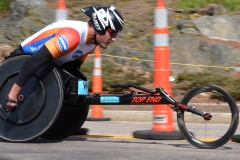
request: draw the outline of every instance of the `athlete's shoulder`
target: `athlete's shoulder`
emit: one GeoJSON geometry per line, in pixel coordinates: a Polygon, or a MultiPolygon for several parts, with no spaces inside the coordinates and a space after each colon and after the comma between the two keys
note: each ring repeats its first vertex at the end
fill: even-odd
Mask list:
{"type": "Polygon", "coordinates": [[[76,29],[69,27],[63,27],[58,30],[56,35],[60,35],[61,34],[70,36],[74,36],[78,37],[79,35],[78,29],[77,31],[76,29]]]}
{"type": "MultiPolygon", "coordinates": [[[[58,44],[61,46],[64,46],[66,44],[67,47],[68,45],[70,50],[71,50],[75,48],[79,44],[80,40],[80,35],[78,31],[72,28],[66,27],[59,29],[57,33],[56,32],[56,36],[58,40],[58,44]]],[[[63,48],[65,47],[61,47],[63,48]]]]}
{"type": "Polygon", "coordinates": [[[86,29],[87,31],[87,22],[80,21],[70,20],[62,20],[64,21],[59,21],[52,24],[52,28],[57,28],[59,34],[61,31],[62,33],[72,35],[76,34],[78,35],[79,34],[81,35],[86,29]],[[78,32],[78,34],[77,33],[75,32],[78,32]]]}

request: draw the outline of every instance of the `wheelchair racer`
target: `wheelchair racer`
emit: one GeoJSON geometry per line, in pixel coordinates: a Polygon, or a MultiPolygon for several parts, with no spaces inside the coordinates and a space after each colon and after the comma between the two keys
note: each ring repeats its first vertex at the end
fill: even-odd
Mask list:
{"type": "Polygon", "coordinates": [[[61,67],[67,64],[79,69],[82,64],[90,52],[94,50],[97,45],[104,49],[106,49],[109,44],[116,41],[116,37],[119,32],[123,29],[124,24],[123,19],[120,13],[112,6],[92,6],[81,9],[90,19],[88,22],[69,20],[61,21],[53,23],[47,26],[22,42],[18,48],[14,50],[11,54],[20,54],[24,52],[30,53],[33,55],[27,59],[20,71],[17,78],[10,91],[4,107],[5,112],[12,112],[16,110],[18,101],[17,99],[20,92],[22,88],[27,81],[35,72],[39,68],[43,65],[52,61],[52,62],[61,67]]]}

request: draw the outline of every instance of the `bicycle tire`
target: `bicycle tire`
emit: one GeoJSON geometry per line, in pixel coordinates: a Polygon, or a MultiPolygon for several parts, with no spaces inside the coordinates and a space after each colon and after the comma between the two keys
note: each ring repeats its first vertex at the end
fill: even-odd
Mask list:
{"type": "MultiPolygon", "coordinates": [[[[182,98],[181,103],[189,106],[189,105],[193,104],[197,101],[201,101],[200,96],[204,96],[209,98],[210,100],[214,102],[213,105],[209,102],[205,105],[204,101],[206,98],[200,103],[196,107],[196,109],[203,111],[207,109],[216,109],[216,111],[213,115],[212,119],[209,121],[204,120],[204,118],[194,114],[189,115],[197,117],[202,118],[202,123],[197,121],[194,125],[188,122],[189,121],[187,117],[188,112],[181,109],[179,109],[178,114],[177,121],[179,129],[188,142],[194,146],[199,148],[206,149],[212,149],[220,147],[227,143],[235,133],[238,126],[239,116],[238,108],[236,103],[232,96],[225,90],[218,86],[214,85],[207,84],[205,85],[201,85],[194,88],[187,92],[185,96],[182,98]],[[221,97],[221,100],[217,100],[211,98],[215,93],[217,97],[221,97]],[[198,128],[203,127],[210,130],[204,132],[198,128]],[[221,111],[224,106],[225,109],[229,109],[229,113],[225,113],[224,111],[225,110],[221,111]],[[200,132],[203,136],[203,138],[196,136],[195,133],[200,134],[200,132]],[[212,138],[207,138],[207,133],[211,136],[217,136],[212,138]],[[220,128],[227,126],[226,132],[220,128]],[[197,97],[196,101],[194,101],[194,97],[197,97]],[[222,118],[226,118],[228,120],[222,120],[222,118]],[[222,132],[223,136],[219,136],[222,132]],[[217,124],[219,123],[226,123],[224,124],[217,124]],[[222,101],[223,97],[225,101],[222,101]],[[229,114],[231,116],[225,116],[229,114]],[[192,131],[196,129],[196,132],[192,131]],[[215,105],[215,101],[217,102],[215,105]],[[210,125],[210,127],[206,125],[210,125]],[[213,123],[216,122],[216,124],[213,123]]],[[[192,119],[191,122],[196,121],[192,119]]]]}

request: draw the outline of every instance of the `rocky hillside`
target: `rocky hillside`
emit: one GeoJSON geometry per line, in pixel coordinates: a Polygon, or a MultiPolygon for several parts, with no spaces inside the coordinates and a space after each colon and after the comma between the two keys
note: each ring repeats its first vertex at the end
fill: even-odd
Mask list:
{"type": "MultiPolygon", "coordinates": [[[[175,76],[179,73],[184,72],[215,71],[223,73],[234,73],[238,72],[240,52],[240,14],[229,14],[225,8],[216,4],[207,6],[203,8],[191,9],[188,12],[173,8],[177,0],[169,0],[164,3],[168,7],[170,38],[170,64],[172,75],[175,76]]],[[[153,46],[154,8],[156,5],[156,0],[117,0],[115,1],[105,0],[104,4],[114,5],[123,15],[126,24],[124,30],[119,36],[117,42],[111,45],[107,50],[103,50],[102,53],[118,57],[112,57],[111,59],[120,64],[133,66],[137,69],[142,69],[148,72],[152,72],[153,66],[153,46]]],[[[11,4],[9,13],[5,13],[1,16],[0,24],[1,28],[0,33],[0,45],[1,43],[0,54],[6,55],[6,49],[9,51],[18,45],[24,39],[55,20],[55,10],[59,4],[54,0],[14,0],[11,4]]],[[[82,20],[86,21],[89,19],[79,10],[83,7],[89,6],[93,4],[99,5],[104,3],[102,1],[96,0],[81,1],[73,0],[67,0],[66,5],[68,9],[68,15],[69,19],[82,20]]],[[[109,58],[104,55],[103,58],[109,58]]]]}

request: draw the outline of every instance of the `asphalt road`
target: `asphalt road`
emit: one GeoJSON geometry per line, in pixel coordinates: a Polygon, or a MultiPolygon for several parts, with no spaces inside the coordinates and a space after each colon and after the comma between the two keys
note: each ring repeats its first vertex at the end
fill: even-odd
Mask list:
{"type": "MultiPolygon", "coordinates": [[[[150,159],[153,160],[158,160],[193,159],[200,160],[204,159],[211,160],[209,159],[224,160],[222,159],[234,160],[239,159],[240,144],[230,141],[222,147],[215,149],[199,149],[191,145],[185,140],[146,140],[133,138],[132,133],[138,130],[151,130],[152,122],[119,122],[115,121],[97,122],[86,121],[82,128],[88,129],[88,135],[81,135],[71,136],[62,140],[48,140],[40,138],[31,142],[25,143],[12,143],[0,141],[0,160],[60,160],[64,159],[79,160],[146,160],[150,159]]],[[[239,128],[236,134],[240,133],[239,128]]],[[[176,126],[175,130],[179,130],[176,126]]]]}

